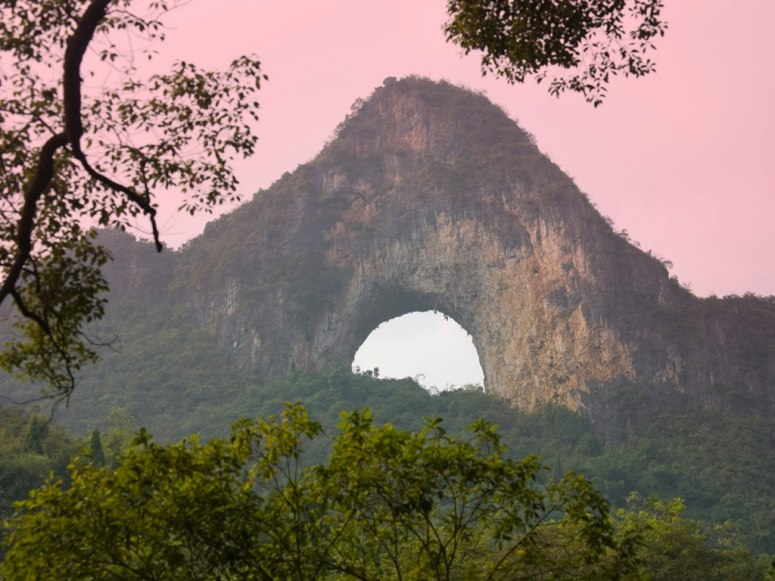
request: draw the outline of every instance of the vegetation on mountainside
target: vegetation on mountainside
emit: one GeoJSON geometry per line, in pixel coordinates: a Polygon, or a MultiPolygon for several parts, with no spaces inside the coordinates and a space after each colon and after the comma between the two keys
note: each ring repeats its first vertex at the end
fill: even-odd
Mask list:
{"type": "Polygon", "coordinates": [[[647,498],[634,494],[629,497],[626,509],[619,509],[616,514],[617,524],[621,531],[637,530],[643,532],[636,555],[651,579],[662,581],[684,581],[690,579],[738,581],[736,580],[773,579],[775,575],[775,557],[764,554],[754,558],[746,548],[736,543],[734,533],[725,524],[710,528],[700,522],[683,517],[684,503],[680,498],[663,501],[654,496],[647,498]]]}
{"type": "MultiPolygon", "coordinates": [[[[11,517],[14,503],[27,497],[31,490],[40,486],[53,476],[66,483],[70,482],[67,467],[78,452],[85,453],[99,466],[117,466],[120,454],[127,450],[139,425],[126,411],[118,408],[111,411],[107,418],[102,431],[95,429],[85,438],[76,438],[69,434],[50,417],[41,415],[37,409],[29,412],[16,407],[0,407],[0,523],[11,517]]],[[[0,529],[0,539],[4,535],[0,529]]]]}
{"type": "MultiPolygon", "coordinates": [[[[66,434],[59,426],[37,412],[27,413],[17,408],[0,407],[0,524],[13,515],[13,502],[26,498],[31,490],[40,486],[53,474],[62,479],[67,479],[67,467],[77,449],[75,439],[66,434]]],[[[0,546],[0,559],[4,553],[0,546]]],[[[0,529],[0,541],[4,532],[0,529]]]]}
{"type": "MultiPolygon", "coordinates": [[[[197,321],[195,312],[167,287],[171,272],[155,269],[156,257],[150,263],[142,258],[154,250],[147,244],[136,244],[129,235],[116,235],[114,251],[144,284],[138,287],[121,278],[113,293],[113,311],[95,330],[100,337],[119,338],[101,363],[84,371],[77,396],[57,412],[57,420],[84,439],[96,428],[105,436],[114,423],[110,416],[119,410],[148,428],[161,442],[170,442],[198,432],[204,437],[223,436],[228,426],[239,417],[266,417],[280,412],[286,401],[302,401],[329,434],[333,433],[341,410],[369,407],[378,422],[392,422],[398,429],[419,430],[425,417],[443,417],[447,431],[460,435],[477,418],[495,423],[515,457],[538,453],[556,477],[569,468],[585,473],[615,506],[624,506],[631,491],[685,499],[688,517],[711,524],[729,521],[752,550],[775,552],[775,494],[770,475],[775,473],[775,443],[772,422],[761,418],[683,408],[663,409],[642,419],[621,443],[605,442],[596,427],[569,410],[547,407],[529,416],[504,406],[498,398],[472,388],[432,395],[411,380],[382,380],[341,369],[265,382],[256,380],[248,370],[239,371],[197,321]],[[143,289],[155,298],[152,304],[145,300],[143,289]]],[[[767,329],[759,329],[754,318],[759,309],[771,308],[766,298],[744,297],[732,301],[738,312],[751,319],[751,340],[768,340],[767,329]]],[[[5,400],[25,401],[38,393],[36,389],[5,381],[0,389],[5,400]]],[[[307,457],[316,463],[325,461],[329,443],[324,435],[310,443],[307,457]]],[[[628,394],[627,409],[642,410],[644,394],[636,390],[628,394]]],[[[713,309],[718,299],[701,300],[701,308],[713,309]]],[[[746,361],[750,369],[760,369],[762,361],[746,361]]],[[[37,483],[50,468],[39,469],[37,483]]],[[[14,453],[5,453],[4,458],[18,458],[14,453]]],[[[119,268],[116,276],[128,275],[119,268]]]]}
{"type": "MultiPolygon", "coordinates": [[[[775,492],[769,475],[775,473],[775,444],[772,423],[763,419],[694,410],[665,410],[652,416],[618,445],[602,441],[588,421],[565,408],[548,406],[529,415],[504,406],[501,400],[474,387],[431,394],[412,380],[379,379],[368,375],[354,375],[345,369],[319,374],[299,374],[291,378],[255,385],[233,400],[217,406],[213,411],[228,419],[244,415],[260,417],[278,413],[286,400],[302,401],[323,425],[326,433],[332,433],[341,409],[370,407],[377,421],[390,422],[400,429],[419,430],[424,417],[443,417],[448,432],[461,435],[469,424],[479,419],[495,423],[514,457],[538,453],[556,478],[570,468],[588,476],[615,506],[625,506],[629,495],[635,491],[647,496],[653,494],[663,498],[681,497],[686,501],[688,517],[710,523],[729,523],[751,547],[758,551],[775,552],[775,492]]],[[[315,461],[324,461],[326,446],[321,444],[309,451],[315,461]]]]}
{"type": "Polygon", "coordinates": [[[317,465],[303,462],[306,445],[322,431],[299,404],[286,404],[280,417],[236,423],[229,438],[201,444],[196,437],[168,446],[157,445],[144,430],[114,468],[99,467],[93,460],[75,460],[69,470],[70,485],[55,477],[20,505],[9,525],[8,554],[0,572],[11,577],[41,574],[62,579],[95,579],[116,575],[126,578],[360,578],[484,578],[493,579],[550,578],[639,579],[649,573],[655,578],[764,579],[771,564],[766,556],[757,559],[728,539],[709,535],[699,523],[681,518],[682,502],[632,497],[633,506],[612,515],[607,501],[582,477],[568,473],[553,479],[533,456],[510,460],[495,427],[479,421],[462,437],[449,436],[440,420],[426,420],[422,429],[411,433],[375,424],[369,411],[344,414],[326,461],[317,465]]]}
{"type": "Polygon", "coordinates": [[[65,478],[54,476],[20,505],[7,526],[7,558],[0,568],[0,576],[54,575],[59,579],[96,579],[115,574],[130,580],[150,575],[174,578],[349,578],[376,579],[401,577],[518,579],[529,577],[618,579],[651,577],[657,579],[763,579],[774,573],[770,556],[755,557],[738,543],[727,525],[713,530],[683,516],[683,502],[630,496],[627,508],[611,512],[607,501],[582,477],[567,473],[554,477],[533,455],[511,460],[496,427],[479,421],[459,436],[448,434],[440,420],[425,419],[423,427],[411,433],[375,423],[369,411],[343,414],[326,458],[317,465],[304,459],[322,429],[299,404],[285,404],[280,417],[236,423],[228,439],[217,438],[203,445],[196,436],[168,446],[156,444],[143,429],[110,467],[100,463],[101,436],[93,431],[87,458],[74,459],[65,478]]]}
{"type": "Polygon", "coordinates": [[[75,441],[47,417],[42,416],[36,412],[29,414],[19,409],[0,407],[0,521],[11,516],[13,501],[24,498],[32,488],[40,486],[52,472],[61,477],[65,476],[67,466],[76,450],[75,441]]]}
{"type": "Polygon", "coordinates": [[[69,409],[59,411],[57,417],[85,438],[97,427],[105,437],[117,423],[117,414],[123,414],[124,433],[136,427],[132,416],[167,443],[199,431],[203,437],[224,436],[228,426],[240,417],[266,417],[280,413],[287,401],[301,401],[322,424],[325,433],[308,444],[305,458],[312,463],[325,463],[341,410],[371,408],[376,422],[390,422],[398,429],[414,431],[421,428],[425,417],[442,417],[448,434],[461,435],[478,418],[495,424],[513,459],[536,453],[549,468],[551,476],[560,478],[568,468],[586,475],[614,506],[624,507],[631,492],[668,498],[680,497],[686,501],[686,516],[706,523],[710,527],[722,523],[752,550],[775,553],[775,493],[770,475],[775,473],[775,446],[772,424],[762,419],[693,410],[674,410],[652,415],[621,443],[605,443],[586,419],[564,408],[547,407],[529,415],[504,406],[502,401],[474,386],[433,395],[412,380],[380,379],[342,369],[316,374],[303,373],[284,379],[258,383],[228,367],[197,335],[187,335],[171,326],[166,339],[152,348],[144,345],[107,358],[81,386],[88,402],[73,401],[69,409]],[[180,367],[167,367],[177,360],[180,367]],[[154,377],[159,377],[162,384],[154,384],[154,377]]]}

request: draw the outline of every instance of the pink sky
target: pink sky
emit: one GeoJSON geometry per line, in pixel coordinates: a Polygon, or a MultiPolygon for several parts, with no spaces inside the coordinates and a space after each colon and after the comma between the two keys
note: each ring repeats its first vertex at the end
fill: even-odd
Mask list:
{"type": "MultiPolygon", "coordinates": [[[[753,292],[775,295],[775,155],[772,142],[775,131],[775,50],[775,3],[771,0],[669,2],[665,12],[670,28],[657,50],[658,73],[648,78],[616,82],[605,105],[596,110],[573,94],[555,100],[534,84],[514,87],[496,78],[481,78],[477,56],[463,57],[458,48],[445,43],[441,27],[445,17],[445,0],[331,0],[327,1],[197,0],[169,17],[171,29],[165,55],[219,68],[241,53],[257,53],[270,79],[261,91],[262,119],[257,128],[261,140],[254,159],[239,164],[239,177],[246,197],[316,155],[356,98],[365,97],[387,77],[417,74],[481,89],[537,138],[538,146],[569,174],[606,215],[646,249],[674,262],[676,275],[699,295],[753,292]]],[[[174,214],[165,206],[161,224],[165,240],[176,247],[201,231],[204,220],[174,214]]]]}

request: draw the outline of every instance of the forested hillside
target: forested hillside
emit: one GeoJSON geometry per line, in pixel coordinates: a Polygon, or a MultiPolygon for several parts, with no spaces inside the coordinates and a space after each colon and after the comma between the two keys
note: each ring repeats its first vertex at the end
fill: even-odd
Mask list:
{"type": "MultiPolygon", "coordinates": [[[[425,417],[443,417],[448,430],[458,433],[478,418],[496,423],[513,456],[538,453],[555,475],[572,468],[587,474],[612,502],[622,507],[631,492],[684,498],[688,516],[712,523],[730,522],[755,550],[775,552],[775,429],[768,419],[683,407],[655,409],[653,405],[641,405],[638,392],[629,392],[627,405],[633,415],[629,432],[617,441],[605,439],[605,434],[582,416],[559,407],[546,407],[530,415],[505,406],[499,398],[474,388],[431,394],[410,379],[391,381],[338,368],[317,374],[302,373],[276,381],[259,381],[246,370],[236,369],[214,345],[214,338],[200,328],[187,305],[175,301],[166,284],[173,274],[171,256],[155,256],[151,247],[124,234],[108,233],[113,251],[127,267],[110,274],[121,279],[114,287],[112,308],[107,319],[92,331],[96,337],[114,340],[99,364],[84,370],[77,389],[67,406],[58,407],[56,420],[83,440],[96,428],[105,433],[121,424],[126,432],[144,425],[161,442],[171,442],[197,432],[205,437],[226,435],[231,424],[240,417],[262,417],[280,412],[286,401],[301,401],[323,425],[326,434],[332,434],[342,410],[371,408],[377,422],[390,422],[401,429],[419,429],[425,417]]],[[[10,400],[22,401],[39,395],[39,387],[15,384],[4,378],[0,392],[10,400]]],[[[309,457],[317,462],[325,458],[328,444],[323,437],[314,441],[309,457]]],[[[45,463],[35,471],[37,484],[50,465],[45,463]]],[[[19,462],[17,453],[6,453],[6,462],[19,462]]]]}
{"type": "MultiPolygon", "coordinates": [[[[276,382],[251,386],[235,399],[212,406],[211,426],[225,435],[227,418],[277,416],[288,409],[287,400],[305,401],[312,418],[320,419],[323,433],[303,444],[303,466],[324,465],[332,461],[332,440],[338,433],[340,455],[343,435],[342,409],[372,409],[374,425],[388,424],[415,434],[430,421],[449,437],[470,441],[472,423],[479,418],[495,423],[508,457],[517,461],[537,453],[543,467],[539,482],[562,481],[569,469],[586,476],[614,505],[614,525],[622,543],[633,533],[640,538],[635,556],[656,579],[684,579],[692,575],[725,579],[765,579],[770,557],[756,554],[773,549],[772,494],[770,480],[760,477],[773,471],[772,441],[760,441],[767,427],[715,414],[676,414],[655,418],[650,430],[634,434],[622,445],[603,444],[585,419],[563,408],[548,407],[529,415],[507,408],[475,386],[432,395],[411,380],[379,379],[373,371],[361,374],[335,369],[323,374],[299,374],[276,382]]],[[[66,495],[86,495],[74,506],[95,502],[92,488],[79,491],[87,477],[91,487],[104,479],[105,494],[114,487],[130,486],[118,498],[127,498],[128,507],[110,519],[103,511],[96,522],[79,511],[59,514],[57,524],[80,536],[78,547],[106,542],[93,526],[112,530],[174,527],[165,532],[176,535],[177,520],[195,508],[184,500],[191,490],[192,469],[174,459],[182,452],[200,454],[196,444],[170,446],[164,454],[159,446],[148,448],[148,433],[140,436],[138,449],[130,436],[138,427],[137,420],[118,407],[101,422],[106,428],[75,440],[38,415],[7,409],[2,412],[3,447],[0,451],[1,510],[6,519],[11,515],[10,502],[24,497],[28,488],[41,485],[50,470],[69,486],[64,464],[77,452],[96,468],[77,464],[78,487],[66,493],[55,485],[25,505],[28,512],[66,495]],[[131,498],[137,491],[130,479],[147,477],[160,492],[151,495],[173,512],[169,519],[149,520],[131,498]],[[136,450],[125,461],[121,451],[136,450]],[[94,471],[105,465],[109,473],[94,471]],[[173,494],[165,501],[160,494],[173,494]]],[[[208,496],[198,500],[199,506],[222,502],[234,507],[238,501],[208,496]]],[[[46,526],[35,533],[46,547],[54,538],[46,526]]],[[[552,542],[544,537],[541,559],[552,559],[552,542]]],[[[196,477],[209,481],[214,477],[206,462],[196,477]]],[[[156,566],[170,567],[181,562],[162,558],[156,566]]],[[[49,558],[68,558],[62,548],[56,548],[49,558]]],[[[225,540],[236,531],[226,528],[217,533],[225,540]]],[[[49,557],[37,550],[35,559],[44,564],[49,557]]],[[[213,441],[214,450],[229,450],[229,446],[213,441]]],[[[201,460],[221,458],[209,451],[201,460]]],[[[390,467],[398,459],[384,458],[390,467]]],[[[207,526],[201,514],[197,526],[207,526]]]]}
{"type": "MultiPolygon", "coordinates": [[[[461,435],[477,418],[495,423],[513,458],[537,453],[556,478],[570,469],[586,474],[614,505],[623,507],[633,491],[645,497],[653,494],[665,499],[680,497],[686,502],[686,517],[704,520],[709,525],[721,524],[756,551],[775,552],[775,494],[771,477],[775,470],[775,440],[772,426],[763,420],[697,410],[657,414],[625,440],[615,444],[602,441],[589,422],[577,414],[561,407],[547,407],[529,415],[507,407],[496,397],[484,393],[476,386],[432,394],[412,380],[377,379],[372,372],[357,375],[339,368],[320,374],[301,374],[267,383],[251,383],[248,378],[227,375],[216,359],[208,372],[193,373],[183,364],[180,375],[168,378],[162,389],[152,389],[153,368],[134,374],[136,358],[126,353],[115,362],[126,360],[125,367],[116,365],[110,374],[100,374],[89,387],[91,402],[75,403],[55,416],[81,435],[82,442],[96,427],[106,434],[128,433],[142,425],[167,443],[199,431],[205,437],[225,435],[233,422],[242,417],[265,417],[280,413],[287,401],[302,401],[311,415],[322,423],[325,435],[311,442],[306,459],[311,462],[324,462],[329,452],[330,440],[343,410],[372,409],[376,423],[390,422],[399,429],[418,430],[427,418],[441,417],[448,432],[461,435]]],[[[37,485],[51,466],[51,460],[34,460],[34,478],[14,485],[18,497],[18,486],[37,485]]],[[[20,445],[6,449],[4,463],[16,466],[28,462],[30,456],[19,456],[20,445]]],[[[181,360],[192,362],[197,356],[194,346],[181,350],[181,360]]],[[[60,472],[67,461],[59,460],[57,465],[60,472]]],[[[7,442],[19,442],[19,435],[7,442]]]]}

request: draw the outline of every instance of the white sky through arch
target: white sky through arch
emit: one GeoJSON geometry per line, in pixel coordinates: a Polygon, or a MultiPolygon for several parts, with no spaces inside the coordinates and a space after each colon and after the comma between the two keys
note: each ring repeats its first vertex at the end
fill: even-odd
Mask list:
{"type": "Polygon", "coordinates": [[[397,378],[416,377],[423,386],[444,389],[470,384],[483,384],[483,374],[471,337],[458,323],[442,314],[428,311],[410,313],[383,323],[372,332],[356,353],[352,369],[359,367],[363,371],[379,367],[380,376],[397,378]]]}

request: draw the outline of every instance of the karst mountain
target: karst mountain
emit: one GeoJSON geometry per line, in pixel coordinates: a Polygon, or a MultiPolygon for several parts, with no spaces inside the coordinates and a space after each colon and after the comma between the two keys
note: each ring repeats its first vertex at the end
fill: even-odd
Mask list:
{"type": "Polygon", "coordinates": [[[154,255],[146,245],[109,231],[101,236],[116,258],[109,268],[113,320],[148,316],[147,345],[177,317],[187,320],[204,349],[216,353],[225,366],[267,379],[298,371],[350,365],[363,340],[382,322],[409,312],[435,310],[455,319],[472,337],[484,372],[485,388],[512,406],[527,410],[551,403],[581,411],[599,425],[617,424],[647,408],[680,405],[775,417],[775,299],[771,297],[697,298],[671,277],[662,262],[618,235],[568,176],[539,150],[528,133],[483,96],[444,82],[410,78],[388,80],[357,105],[319,154],[211,225],[179,251],[154,255]]]}

